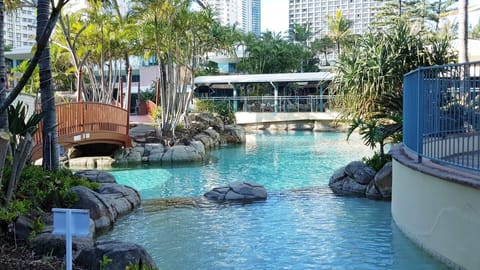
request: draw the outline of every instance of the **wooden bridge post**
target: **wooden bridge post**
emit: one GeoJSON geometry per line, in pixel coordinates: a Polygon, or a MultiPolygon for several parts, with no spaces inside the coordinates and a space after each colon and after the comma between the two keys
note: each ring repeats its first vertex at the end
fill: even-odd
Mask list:
{"type": "Polygon", "coordinates": [[[129,132],[129,124],[131,104],[131,84],[132,70],[131,66],[129,66],[127,74],[127,113],[127,120],[126,133],[128,136],[129,132]]]}
{"type": "Polygon", "coordinates": [[[119,79],[119,84],[117,96],[117,101],[118,99],[121,108],[125,107],[123,105],[123,81],[121,75],[119,79]]]}
{"type": "Polygon", "coordinates": [[[160,106],[160,79],[157,79],[156,84],[156,97],[155,102],[157,106],[160,106]]]}

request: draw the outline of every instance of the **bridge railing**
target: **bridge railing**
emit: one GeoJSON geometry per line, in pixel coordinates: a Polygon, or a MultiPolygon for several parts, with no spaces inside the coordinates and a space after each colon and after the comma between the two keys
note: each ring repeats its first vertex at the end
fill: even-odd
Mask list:
{"type": "MultiPolygon", "coordinates": [[[[58,138],[69,135],[98,132],[107,132],[128,135],[128,115],[127,110],[113,105],[98,103],[81,102],[79,103],[71,103],[57,104],[56,106],[57,126],[58,138]]],[[[42,144],[42,125],[40,124],[38,130],[35,135],[34,139],[37,144],[42,144]]]]}
{"type": "Polygon", "coordinates": [[[333,98],[333,96],[327,95],[310,95],[308,96],[248,96],[226,97],[200,97],[199,100],[212,100],[216,102],[225,102],[236,112],[323,112],[330,109],[330,102],[333,98]]]}
{"type": "Polygon", "coordinates": [[[440,163],[480,171],[480,62],[463,64],[438,66],[418,69],[409,73],[404,76],[403,143],[405,147],[417,155],[419,161],[424,158],[440,163]]]}

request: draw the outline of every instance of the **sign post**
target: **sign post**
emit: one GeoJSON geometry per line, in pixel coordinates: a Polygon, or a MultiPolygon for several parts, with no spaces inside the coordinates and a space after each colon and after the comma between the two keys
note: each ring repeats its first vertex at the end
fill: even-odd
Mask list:
{"type": "Polygon", "coordinates": [[[76,209],[52,208],[53,216],[53,235],[64,235],[66,239],[66,270],[72,270],[72,236],[85,237],[89,236],[90,232],[90,223],[89,210],[80,209],[76,209]]]}

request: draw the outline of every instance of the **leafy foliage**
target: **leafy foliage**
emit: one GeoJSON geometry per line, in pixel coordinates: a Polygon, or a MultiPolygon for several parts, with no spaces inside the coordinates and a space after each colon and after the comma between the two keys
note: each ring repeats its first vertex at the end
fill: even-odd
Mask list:
{"type": "Polygon", "coordinates": [[[24,137],[28,134],[33,137],[37,130],[38,124],[42,121],[43,117],[43,113],[34,113],[28,117],[27,114],[27,107],[21,101],[14,105],[10,105],[7,109],[9,130],[12,135],[12,138],[10,142],[12,151],[12,156],[16,151],[17,145],[19,144],[21,137],[24,137]]]}
{"type": "Polygon", "coordinates": [[[480,40],[480,23],[476,25],[471,29],[470,34],[470,38],[478,40],[480,40]]]}
{"type": "MultiPolygon", "coordinates": [[[[99,188],[97,183],[92,183],[84,179],[74,177],[70,170],[62,169],[57,172],[44,171],[41,167],[35,166],[26,166],[22,172],[20,181],[17,192],[15,194],[15,199],[18,201],[27,201],[31,203],[30,208],[35,209],[39,209],[49,211],[53,207],[70,207],[75,202],[76,198],[75,194],[69,191],[70,187],[81,185],[93,189],[99,188]]],[[[4,170],[3,179],[8,179],[11,172],[9,166],[4,170]]]]}
{"type": "Polygon", "coordinates": [[[270,32],[265,32],[259,37],[252,34],[247,35],[244,40],[244,44],[246,47],[245,52],[247,57],[243,58],[237,65],[237,70],[240,71],[254,74],[275,73],[282,73],[299,71],[301,66],[304,52],[301,46],[293,43],[283,37],[282,35],[270,32]]]}
{"type": "Polygon", "coordinates": [[[201,65],[200,66],[198,71],[197,72],[197,76],[217,75],[220,74],[219,68],[217,63],[212,61],[207,61],[207,62],[201,65]]]}
{"type": "Polygon", "coordinates": [[[15,201],[10,202],[4,207],[0,207],[0,222],[8,222],[12,221],[20,215],[22,215],[27,214],[31,206],[31,203],[27,200],[17,200],[15,201]]]}
{"type": "Polygon", "coordinates": [[[400,18],[391,25],[378,32],[368,33],[362,38],[358,39],[340,55],[337,68],[338,74],[334,81],[333,90],[337,96],[335,100],[346,118],[353,117],[369,119],[379,112],[384,114],[389,113],[401,114],[401,106],[393,111],[392,108],[387,108],[382,102],[387,94],[401,101],[403,96],[402,91],[403,75],[419,66],[428,66],[434,64],[452,63],[456,57],[448,42],[452,38],[448,34],[441,32],[434,34],[430,34],[414,27],[406,20],[400,18]]]}
{"type": "Polygon", "coordinates": [[[26,105],[22,102],[18,102],[15,106],[11,104],[8,108],[8,113],[9,129],[12,134],[17,135],[24,136],[28,133],[33,136],[36,132],[38,123],[42,120],[42,114],[34,113],[31,116],[27,117],[27,109],[26,105]]]}
{"type": "Polygon", "coordinates": [[[333,16],[327,16],[327,26],[330,32],[330,39],[335,43],[338,54],[340,54],[342,45],[344,45],[351,41],[352,37],[350,30],[351,26],[353,25],[353,21],[349,20],[343,16],[341,10],[337,10],[333,16]]]}
{"type": "Polygon", "coordinates": [[[387,154],[386,154],[382,156],[375,152],[373,156],[371,157],[364,157],[362,160],[366,165],[378,172],[384,165],[392,160],[391,155],[387,154]]]}
{"type": "Polygon", "coordinates": [[[139,96],[139,99],[143,101],[152,100],[150,101],[155,101],[155,96],[156,96],[154,91],[142,91],[139,96]]]}
{"type": "Polygon", "coordinates": [[[155,119],[160,119],[162,115],[162,110],[161,106],[157,106],[155,110],[152,113],[152,118],[155,119]]]}
{"type": "Polygon", "coordinates": [[[371,119],[366,121],[362,119],[358,118],[354,118],[348,130],[348,135],[347,139],[355,130],[359,129],[359,133],[362,137],[364,143],[372,149],[379,148],[379,154],[382,158],[384,155],[384,148],[387,142],[394,143],[401,141],[402,118],[398,116],[394,117],[388,116],[388,118],[383,118],[371,119]]]}
{"type": "Polygon", "coordinates": [[[197,100],[195,104],[195,111],[198,112],[202,112],[215,113],[219,114],[224,122],[224,123],[229,124],[235,123],[235,116],[233,110],[230,105],[226,102],[216,102],[212,100],[197,100]]]}
{"type": "Polygon", "coordinates": [[[126,266],[125,270],[155,270],[156,268],[152,266],[147,266],[143,265],[140,263],[128,263],[130,264],[126,266]]]}
{"type": "MultiPolygon", "coordinates": [[[[23,88],[22,92],[31,94],[35,94],[39,88],[40,86],[39,70],[38,65],[34,70],[34,71],[28,82],[27,86],[23,88]]],[[[25,60],[15,67],[11,69],[11,72],[15,75],[13,76],[18,76],[21,74],[25,73],[30,62],[30,60],[25,60]]]]}
{"type": "Polygon", "coordinates": [[[100,262],[100,270],[102,270],[106,269],[106,268],[112,261],[113,260],[108,257],[108,256],[104,254],[100,262]]]}

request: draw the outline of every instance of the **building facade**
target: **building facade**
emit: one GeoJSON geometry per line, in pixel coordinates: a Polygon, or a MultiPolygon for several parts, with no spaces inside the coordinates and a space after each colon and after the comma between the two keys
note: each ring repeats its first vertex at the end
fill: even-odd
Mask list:
{"type": "Polygon", "coordinates": [[[258,36],[261,34],[261,5],[260,0],[242,0],[242,29],[247,33],[252,33],[258,36]]]}
{"type": "Polygon", "coordinates": [[[31,7],[24,7],[17,10],[5,12],[4,23],[4,29],[5,45],[12,48],[24,47],[25,46],[31,47],[35,44],[36,26],[36,15],[35,8],[31,7]]]}
{"type": "Polygon", "coordinates": [[[261,31],[261,15],[260,0],[204,0],[203,2],[214,10],[216,15],[216,19],[223,25],[228,25],[233,26],[245,33],[253,33],[256,35],[260,35],[261,31]]]}
{"type": "Polygon", "coordinates": [[[311,32],[314,33],[317,39],[329,34],[327,23],[327,16],[334,16],[337,10],[341,11],[343,16],[353,22],[351,30],[351,34],[363,34],[367,32],[376,12],[375,9],[383,4],[383,2],[374,0],[289,0],[289,31],[292,32],[293,26],[296,24],[310,25],[311,32]]]}

